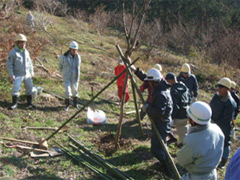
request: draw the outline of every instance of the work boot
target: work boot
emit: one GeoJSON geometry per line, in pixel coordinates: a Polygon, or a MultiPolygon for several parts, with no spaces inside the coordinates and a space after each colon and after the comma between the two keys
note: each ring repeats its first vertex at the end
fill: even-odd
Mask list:
{"type": "Polygon", "coordinates": [[[221,160],[217,168],[218,169],[224,169],[227,162],[227,159],[221,159],[221,160]]]}
{"type": "Polygon", "coordinates": [[[67,106],[63,109],[66,111],[68,111],[70,107],[70,100],[69,99],[65,99],[65,104],[67,106]]]}
{"type": "Polygon", "coordinates": [[[75,108],[80,109],[80,108],[78,104],[78,97],[73,97],[73,104],[75,108]]]}
{"type": "Polygon", "coordinates": [[[12,96],[12,105],[8,108],[11,110],[12,110],[17,108],[18,100],[18,96],[12,96]]]}
{"type": "Polygon", "coordinates": [[[26,96],[27,100],[27,106],[28,104],[27,108],[36,109],[36,106],[32,104],[32,95],[28,95],[26,96]]]}

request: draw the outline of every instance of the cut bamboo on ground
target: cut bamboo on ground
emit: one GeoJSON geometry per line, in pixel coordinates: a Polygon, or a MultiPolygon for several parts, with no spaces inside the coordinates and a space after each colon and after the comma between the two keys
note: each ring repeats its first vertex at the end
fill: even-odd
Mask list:
{"type": "MultiPolygon", "coordinates": [[[[176,177],[176,178],[180,179],[181,177],[172,158],[170,154],[167,149],[167,148],[158,130],[154,121],[148,116],[151,122],[153,129],[156,134],[161,145],[164,151],[173,170],[176,177]]],[[[122,58],[128,72],[134,85],[137,92],[143,104],[145,102],[143,97],[136,83],[135,78],[134,78],[130,68],[131,65],[128,65],[128,63],[123,54],[119,45],[116,46],[116,47],[121,57],[122,58]]]]}
{"type": "Polygon", "coordinates": [[[119,178],[124,179],[126,178],[131,180],[132,178],[130,177],[126,174],[122,172],[115,167],[99,156],[92,152],[88,149],[82,144],[71,136],[69,135],[68,134],[69,139],[75,143],[82,151],[90,156],[96,160],[100,163],[107,169],[112,173],[119,178]]]}
{"type": "Polygon", "coordinates": [[[86,161],[78,156],[75,155],[68,150],[62,145],[61,145],[54,140],[52,141],[59,146],[66,154],[75,160],[79,163],[88,168],[95,173],[101,177],[106,180],[112,180],[115,179],[105,174],[95,167],[90,164],[86,161]]]}

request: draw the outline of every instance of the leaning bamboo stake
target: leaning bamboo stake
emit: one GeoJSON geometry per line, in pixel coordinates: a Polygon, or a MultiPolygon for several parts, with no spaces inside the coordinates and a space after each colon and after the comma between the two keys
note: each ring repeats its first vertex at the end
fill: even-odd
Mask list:
{"type": "MultiPolygon", "coordinates": [[[[168,151],[166,146],[158,130],[154,121],[148,116],[151,122],[153,129],[156,134],[161,145],[167,157],[169,162],[172,167],[173,170],[176,177],[176,178],[180,179],[181,177],[172,158],[169,152],[168,151]]],[[[124,63],[126,66],[129,74],[135,87],[140,98],[143,104],[144,104],[144,99],[138,87],[137,86],[135,79],[133,76],[132,71],[131,73],[130,67],[131,65],[129,66],[126,59],[125,59],[123,54],[119,45],[116,46],[116,47],[119,53],[122,58],[124,63]]]]}
{"type": "MultiPolygon", "coordinates": [[[[125,69],[124,71],[117,76],[110,82],[101,90],[89,101],[79,110],[66,121],[54,132],[43,141],[48,141],[50,139],[55,135],[68,123],[72,120],[81,112],[93,102],[100,94],[104,91],[119,78],[122,74],[126,72],[127,70],[125,69]]],[[[134,60],[132,64],[130,65],[132,65],[138,61],[140,59],[138,58],[135,60],[134,60]]]]}
{"type": "Polygon", "coordinates": [[[140,115],[137,103],[137,99],[136,92],[132,81],[131,79],[132,90],[134,99],[134,103],[136,112],[136,120],[138,121],[139,127],[142,137],[144,137],[144,133],[142,127],[140,115]]]}
{"type": "Polygon", "coordinates": [[[88,149],[78,141],[75,139],[70,135],[68,135],[69,139],[73,141],[81,150],[90,156],[95,159],[99,162],[107,169],[112,173],[119,178],[124,179],[128,179],[132,180],[131,176],[130,178],[127,174],[125,174],[119,170],[111,164],[110,164],[105,160],[99,156],[95,154],[88,149]]]}
{"type": "Polygon", "coordinates": [[[22,140],[11,138],[4,137],[0,137],[0,139],[10,141],[22,143],[34,145],[39,145],[39,142],[34,142],[30,141],[22,140]]]}
{"type": "Polygon", "coordinates": [[[120,109],[120,116],[118,125],[115,139],[115,149],[118,149],[119,145],[120,147],[119,142],[122,130],[123,115],[124,111],[124,107],[126,94],[126,90],[128,82],[128,76],[129,78],[128,74],[126,74],[124,84],[122,95],[120,109]]]}
{"type": "Polygon", "coordinates": [[[52,141],[56,144],[60,147],[61,147],[64,152],[72,158],[78,162],[91,170],[95,173],[102,177],[102,178],[106,180],[110,180],[113,179],[108,177],[99,170],[93,166],[88,163],[83,159],[78,156],[75,155],[68,150],[63,146],[58,143],[54,140],[52,141]]]}

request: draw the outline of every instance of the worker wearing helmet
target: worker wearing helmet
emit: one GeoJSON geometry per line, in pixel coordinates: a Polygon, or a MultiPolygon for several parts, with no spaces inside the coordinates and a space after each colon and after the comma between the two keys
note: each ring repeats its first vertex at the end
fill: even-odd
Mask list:
{"type": "Polygon", "coordinates": [[[19,94],[20,94],[21,86],[22,82],[24,82],[24,86],[26,91],[26,96],[29,109],[30,108],[35,108],[35,107],[32,103],[32,93],[33,86],[32,77],[34,74],[32,62],[28,51],[26,48],[26,44],[27,40],[26,36],[22,34],[18,34],[15,41],[15,48],[9,53],[7,61],[7,68],[9,72],[11,78],[13,82],[12,95],[12,104],[10,108],[8,109],[14,109],[17,107],[19,94]]]}
{"type": "Polygon", "coordinates": [[[65,89],[65,102],[66,108],[65,106],[65,111],[68,111],[70,106],[70,98],[73,97],[73,103],[75,108],[79,109],[78,102],[78,91],[80,76],[80,72],[81,58],[79,54],[78,53],[78,43],[74,41],[72,41],[69,46],[69,50],[66,52],[61,56],[60,55],[59,66],[59,70],[62,72],[65,89]]]}
{"type": "MultiPolygon", "coordinates": [[[[172,117],[174,121],[174,126],[176,127],[177,133],[177,134],[179,137],[180,143],[179,141],[179,146],[181,146],[184,138],[187,134],[188,127],[187,122],[188,122],[187,113],[186,111],[191,102],[191,96],[189,91],[185,84],[182,82],[178,82],[174,73],[168,73],[165,78],[167,82],[171,85],[171,95],[173,102],[173,110],[172,117]]],[[[172,143],[174,139],[170,139],[168,142],[168,144],[172,143]]]]}
{"type": "Polygon", "coordinates": [[[182,148],[177,152],[177,159],[179,164],[187,170],[187,173],[182,176],[181,180],[196,180],[200,179],[207,180],[217,180],[217,174],[216,169],[221,159],[223,153],[224,139],[224,135],[221,130],[217,125],[210,122],[211,120],[212,112],[210,106],[204,102],[199,101],[194,103],[188,108],[187,113],[189,118],[188,119],[191,126],[189,130],[189,134],[184,138],[184,144],[182,148]]]}
{"type": "Polygon", "coordinates": [[[237,107],[235,111],[234,118],[234,122],[233,120],[234,124],[236,123],[236,119],[238,114],[240,111],[240,101],[239,97],[236,92],[236,83],[233,81],[232,80],[231,86],[231,90],[230,91],[232,96],[236,103],[237,107]]]}
{"type": "Polygon", "coordinates": [[[210,103],[210,105],[212,109],[212,121],[218,125],[221,129],[225,137],[224,146],[224,150],[221,162],[219,165],[219,169],[224,167],[226,163],[230,153],[230,149],[231,139],[230,137],[233,123],[236,104],[229,91],[231,88],[231,81],[229,78],[223,77],[218,83],[218,93],[215,94],[210,103]]]}
{"type": "MultiPolygon", "coordinates": [[[[147,104],[148,102],[148,104],[152,102],[152,98],[153,88],[149,85],[148,81],[144,81],[142,85],[140,87],[140,91],[143,92],[144,92],[145,89],[148,89],[148,97],[146,101],[147,104]]],[[[162,66],[160,64],[156,64],[152,67],[156,69],[162,74],[162,66]]],[[[145,73],[139,69],[141,68],[138,68],[136,72],[134,73],[138,76],[139,74],[143,75],[145,73]]],[[[144,113],[141,109],[140,116],[141,120],[143,119],[146,114],[147,113],[144,113]]]]}
{"type": "Polygon", "coordinates": [[[190,65],[186,63],[185,62],[182,66],[181,71],[178,77],[177,76],[177,80],[182,82],[186,85],[190,92],[192,97],[192,103],[196,101],[197,100],[198,92],[198,83],[196,78],[195,75],[192,74],[191,71],[190,65]]]}
{"type": "MultiPolygon", "coordinates": [[[[164,142],[166,143],[166,138],[170,132],[171,127],[170,126],[172,110],[173,110],[173,104],[169,89],[170,85],[164,80],[162,75],[161,74],[157,69],[153,68],[149,70],[145,79],[153,89],[152,102],[149,104],[145,104],[142,108],[155,123],[160,134],[164,142]]],[[[151,143],[151,150],[152,154],[163,164],[165,174],[170,176],[171,172],[170,171],[168,162],[164,150],[163,150],[155,132],[154,131],[152,136],[151,143]]]]}

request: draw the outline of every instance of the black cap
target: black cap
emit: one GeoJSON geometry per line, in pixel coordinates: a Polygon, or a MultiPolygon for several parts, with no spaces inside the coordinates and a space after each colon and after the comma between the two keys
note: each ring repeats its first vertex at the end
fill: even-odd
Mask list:
{"type": "Polygon", "coordinates": [[[176,78],[176,75],[172,72],[171,72],[167,74],[165,78],[167,80],[172,80],[176,78]]]}

